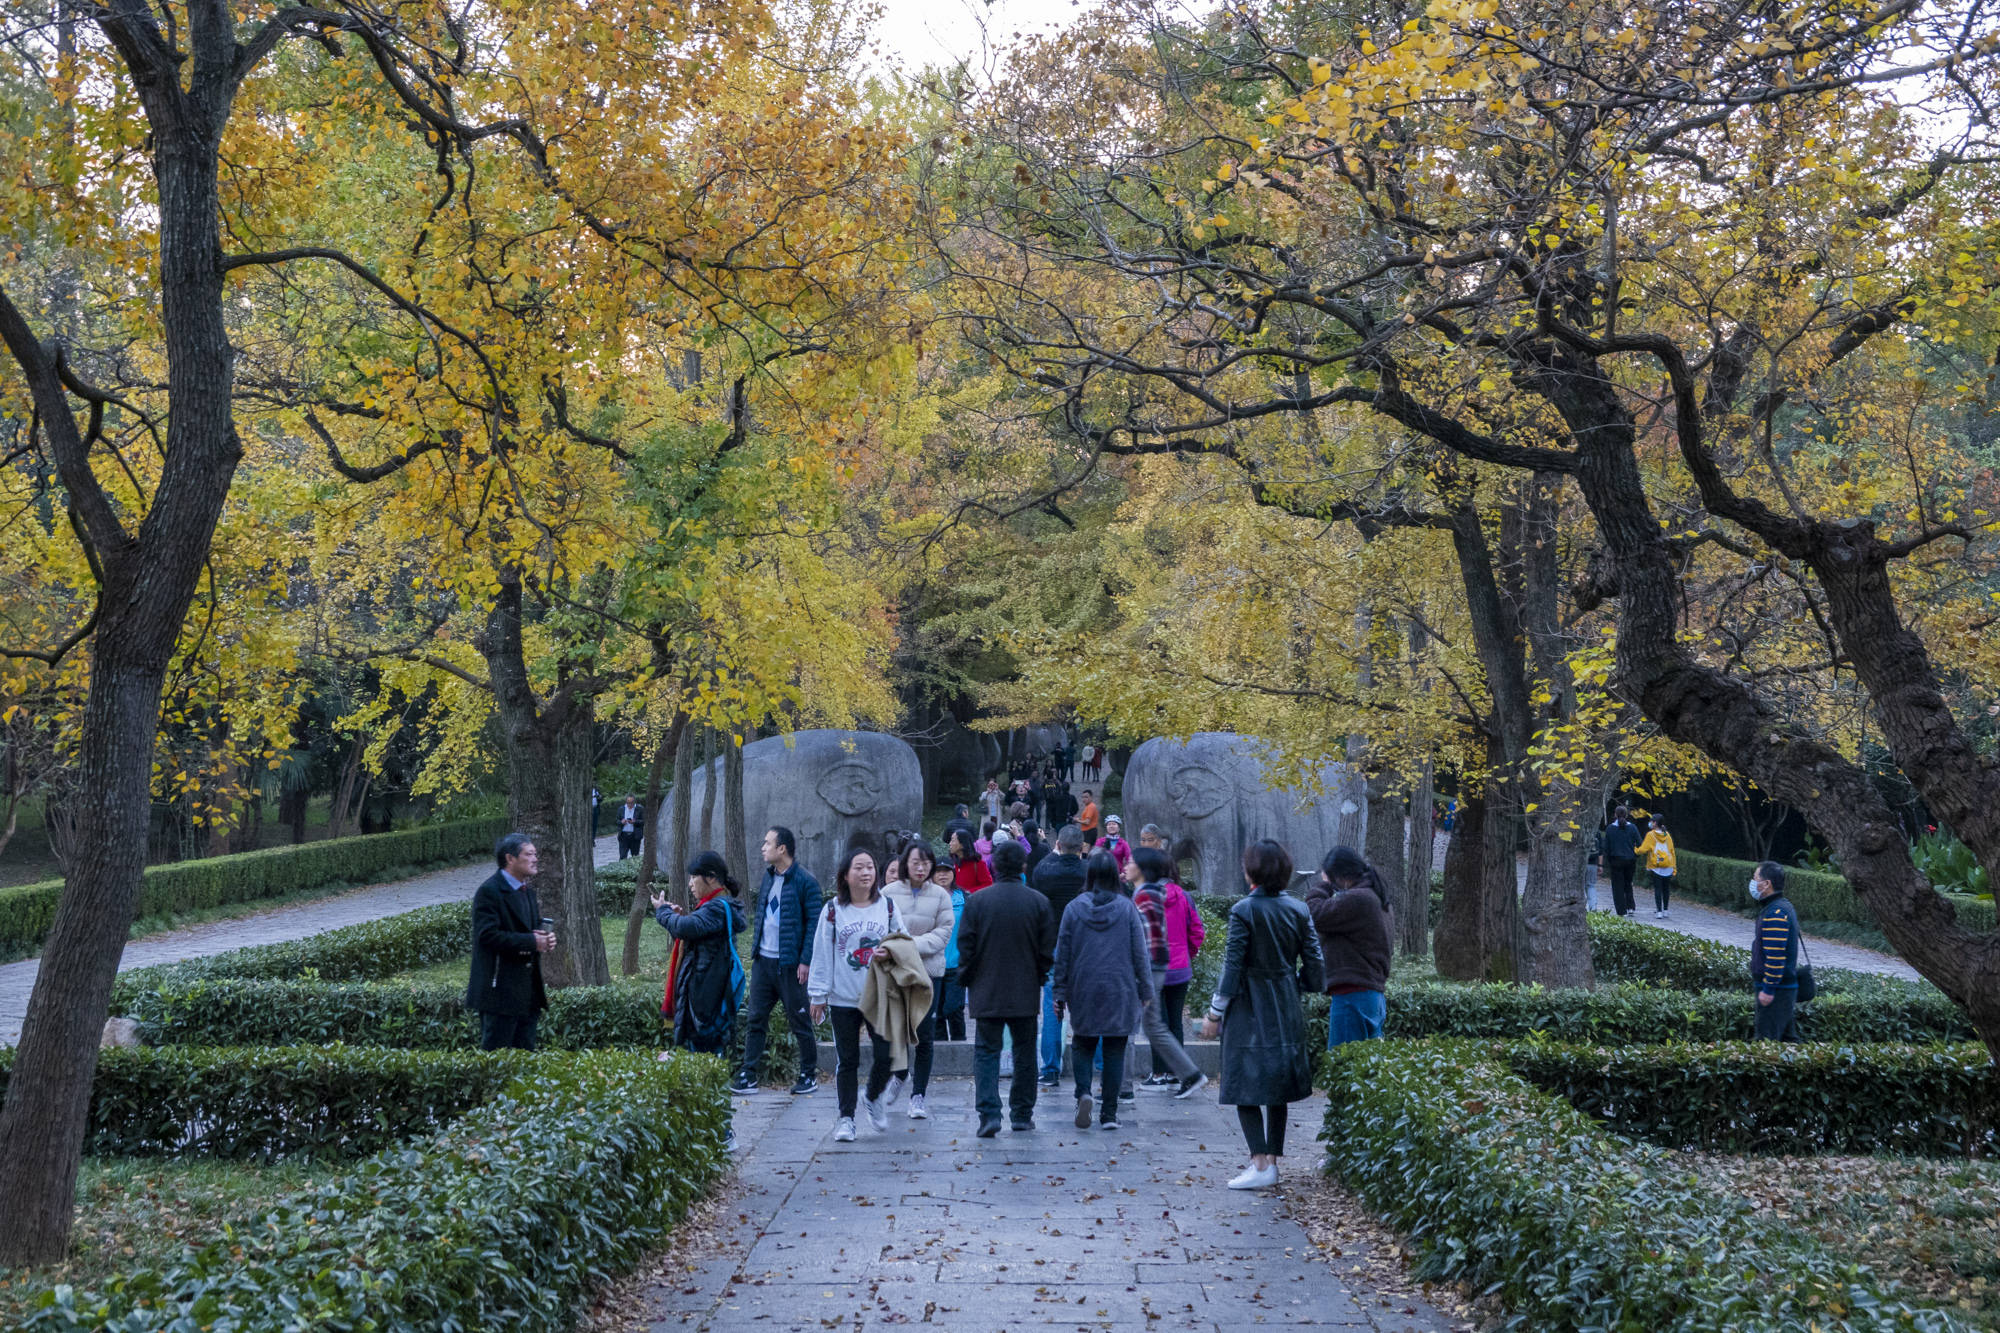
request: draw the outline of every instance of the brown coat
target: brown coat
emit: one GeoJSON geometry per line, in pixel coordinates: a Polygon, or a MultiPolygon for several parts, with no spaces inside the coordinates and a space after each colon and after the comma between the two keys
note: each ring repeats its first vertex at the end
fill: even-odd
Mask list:
{"type": "Polygon", "coordinates": [[[932,983],[916,944],[906,932],[889,935],[872,953],[858,1008],[870,1028],[890,1045],[892,1071],[901,1072],[909,1067],[908,1051],[932,1005],[932,983]]]}

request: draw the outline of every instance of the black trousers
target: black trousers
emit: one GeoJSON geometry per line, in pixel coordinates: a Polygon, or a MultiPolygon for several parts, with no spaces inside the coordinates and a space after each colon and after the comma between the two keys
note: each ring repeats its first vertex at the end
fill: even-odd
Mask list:
{"type": "Polygon", "coordinates": [[[1077,1097],[1081,1098],[1090,1092],[1093,1065],[1101,1042],[1103,1067],[1099,1085],[1101,1108],[1100,1120],[1104,1123],[1115,1122],[1129,1038],[1124,1036],[1112,1037],[1094,1037],[1072,1036],[1072,1063],[1077,1097]]]}
{"type": "Polygon", "coordinates": [[[1670,894],[1674,877],[1670,875],[1661,875],[1649,872],[1648,877],[1652,883],[1656,909],[1663,912],[1670,909],[1670,894]]]}
{"type": "Polygon", "coordinates": [[[1801,1041],[1796,1021],[1797,991],[1796,986],[1775,991],[1772,1003],[1768,1005],[1757,1004],[1753,993],[1754,1016],[1754,1039],[1793,1043],[1801,1041]]]}
{"type": "Polygon", "coordinates": [[[1630,915],[1634,910],[1633,882],[1637,861],[1624,861],[1607,858],[1604,863],[1605,872],[1611,881],[1614,909],[1619,916],[1630,915]]]}
{"type": "Polygon", "coordinates": [[[490,1013],[481,1013],[481,1050],[488,1051],[503,1049],[520,1049],[533,1051],[536,1047],[536,1032],[538,1015],[521,1016],[490,1013]]]}
{"type": "Polygon", "coordinates": [[[1276,1105],[1263,1107],[1241,1106],[1237,1107],[1240,1123],[1251,1155],[1283,1156],[1289,1106],[1276,1105]]]}
{"type": "Polygon", "coordinates": [[[796,966],[781,965],[774,959],[759,955],[754,958],[748,986],[747,1025],[742,1073],[754,1081],[766,1049],[769,1014],[773,1004],[781,1004],[798,1048],[798,1069],[801,1078],[814,1075],[817,1067],[817,1039],[810,1019],[808,999],[804,984],[797,979],[796,966]]]}
{"type": "Polygon", "coordinates": [[[1001,1109],[999,1090],[999,1064],[1004,1035],[1011,1034],[1016,1073],[1011,1080],[1009,1097],[1012,1119],[1017,1122],[1031,1121],[1037,1099],[1036,1054],[1037,1014],[1016,1017],[976,1019],[974,1043],[976,1106],[982,1121],[999,1119],[1001,1109]]]}
{"type": "Polygon", "coordinates": [[[933,1006],[928,1017],[934,1033],[941,1030],[947,1040],[960,1041],[966,1038],[965,1015],[965,992],[957,981],[957,968],[948,968],[934,986],[933,1006]]]}
{"type": "Polygon", "coordinates": [[[866,1094],[871,1101],[881,1096],[890,1078],[890,1046],[866,1022],[858,1008],[843,1006],[829,1006],[836,1049],[836,1086],[840,1117],[854,1118],[857,1107],[859,1047],[861,1033],[866,1030],[870,1039],[872,1059],[866,1094]]]}
{"type": "MultiPolygon", "coordinates": [[[[904,1074],[894,1076],[909,1079],[912,1095],[925,1095],[934,1065],[935,1047],[935,1029],[938,1007],[935,989],[933,1006],[919,1026],[910,1050],[910,1067],[904,1074]]],[[[938,989],[942,987],[942,977],[935,984],[938,989]]]]}
{"type": "Polygon", "coordinates": [[[621,860],[639,855],[641,849],[643,834],[639,832],[627,833],[621,829],[617,834],[619,858],[621,860]]]}
{"type": "MultiPolygon", "coordinates": [[[[1167,1028],[1176,1041],[1185,1046],[1184,1023],[1185,999],[1192,982],[1162,984],[1159,993],[1159,1001],[1167,1028]]],[[[1162,1055],[1156,1051],[1151,1056],[1152,1073],[1156,1076],[1167,1074],[1171,1072],[1162,1055]]]]}

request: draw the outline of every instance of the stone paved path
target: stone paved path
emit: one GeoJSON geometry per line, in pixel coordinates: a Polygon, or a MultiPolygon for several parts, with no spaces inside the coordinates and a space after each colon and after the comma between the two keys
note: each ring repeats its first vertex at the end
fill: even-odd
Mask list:
{"type": "MultiPolygon", "coordinates": [[[[303,938],[330,930],[446,902],[468,900],[491,862],[481,858],[458,868],[436,871],[405,880],[359,888],[334,896],[187,927],[128,942],[121,958],[119,971],[203,957],[239,948],[303,938]]],[[[32,959],[0,966],[0,1046],[18,1042],[39,963],[32,959]]],[[[614,835],[598,839],[594,848],[595,864],[602,865],[616,858],[616,839],[614,835]]]]}
{"type": "MultiPolygon", "coordinates": [[[[739,1189],[729,1211],[742,1216],[721,1246],[696,1256],[689,1272],[642,1293],[639,1319],[656,1333],[756,1330],[857,1333],[907,1324],[965,1333],[1036,1327],[1104,1331],[1235,1330],[1253,1326],[1430,1333],[1458,1327],[1429,1307],[1376,1296],[1362,1275],[1354,1252],[1330,1264],[1283,1211],[1282,1191],[1243,1194],[1222,1187],[1246,1162],[1234,1112],[1205,1095],[1184,1102],[1145,1092],[1120,1133],[1075,1129],[1070,1093],[1043,1094],[1036,1131],[977,1140],[969,1080],[940,1080],[931,1085],[932,1120],[912,1123],[897,1104],[885,1135],[863,1123],[857,1143],[832,1142],[836,1106],[831,1086],[805,1099],[771,1091],[738,1101],[739,1189]]],[[[1295,1106],[1286,1165],[1296,1174],[1314,1168],[1322,1104],[1295,1106]]]]}

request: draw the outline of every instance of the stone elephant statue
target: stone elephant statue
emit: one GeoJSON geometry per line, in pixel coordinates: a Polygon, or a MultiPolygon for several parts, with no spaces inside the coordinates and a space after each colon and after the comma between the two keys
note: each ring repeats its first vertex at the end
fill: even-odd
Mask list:
{"type": "Polygon", "coordinates": [[[1167,831],[1178,858],[1196,861],[1199,888],[1204,892],[1233,894],[1242,892],[1241,856],[1246,845],[1266,837],[1287,847],[1299,869],[1315,871],[1326,852],[1341,841],[1343,831],[1354,846],[1362,846],[1365,789],[1361,776],[1339,763],[1330,764],[1320,773],[1325,795],[1317,796],[1272,785],[1285,776],[1268,770],[1266,748],[1252,738],[1230,733],[1196,733],[1185,744],[1162,738],[1148,740],[1133,753],[1125,769],[1121,794],[1126,836],[1136,844],[1141,827],[1150,822],[1167,831]]]}

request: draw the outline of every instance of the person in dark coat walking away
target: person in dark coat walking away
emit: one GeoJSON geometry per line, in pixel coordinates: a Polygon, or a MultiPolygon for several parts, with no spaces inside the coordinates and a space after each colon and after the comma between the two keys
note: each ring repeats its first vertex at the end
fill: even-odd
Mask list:
{"type": "Polygon", "coordinates": [[[1329,1005],[1328,1048],[1353,1041],[1381,1038],[1386,1017],[1385,991],[1391,962],[1391,921],[1387,891],[1377,871],[1353,848],[1338,845],[1324,859],[1321,878],[1303,895],[1322,948],[1329,1005]]]}
{"type": "Polygon", "coordinates": [[[1100,1090],[1102,1129],[1118,1130],[1118,1107],[1128,1041],[1152,995],[1152,971],[1147,951],[1145,928],[1136,905],[1119,891],[1120,870],[1114,857],[1099,850],[1088,858],[1086,891],[1068,903],[1061,917],[1052,982],[1057,1021],[1067,1014],[1072,1035],[1072,1063],[1076,1092],[1076,1128],[1089,1129],[1092,1120],[1091,1071],[1101,1046],[1104,1065],[1100,1090]]]}
{"type": "Polygon", "coordinates": [[[1598,863],[1599,869],[1611,882],[1614,910],[1620,917],[1630,917],[1634,911],[1633,882],[1637,864],[1637,850],[1643,836],[1642,831],[1631,820],[1626,806],[1620,806],[1615,809],[1612,819],[1600,836],[1598,863]]]}
{"type": "Polygon", "coordinates": [[[496,844],[496,872],[476,889],[471,905],[472,953],[466,1005],[481,1016],[481,1049],[534,1049],[538,1016],[548,1005],[540,958],[555,947],[556,937],[543,918],[533,889],[526,885],[538,870],[538,849],[524,833],[509,833],[496,844]]]}
{"type": "MultiPolygon", "coordinates": [[[[1068,906],[1083,891],[1086,875],[1082,832],[1075,824],[1067,824],[1057,832],[1054,851],[1031,869],[1029,883],[1048,899],[1053,917],[1060,923],[1068,906]]],[[[1052,1089],[1060,1084],[1062,1024],[1055,1010],[1053,985],[1044,987],[1039,1058],[1041,1084],[1052,1089]]]]}
{"type": "MultiPolygon", "coordinates": [[[[1022,1061],[1036,1048],[1036,1021],[1042,985],[1053,965],[1057,924],[1046,898],[1024,882],[1025,856],[1020,844],[1009,841],[994,848],[995,883],[966,899],[959,928],[959,971],[975,1026],[975,1086],[980,1138],[994,1137],[1000,1129],[999,1068],[1003,1039],[1009,1039],[1022,1061]]],[[[1013,1130],[1032,1131],[1038,1085],[1023,1066],[1009,1087],[1013,1130]]]]}
{"type": "Polygon", "coordinates": [[[1798,968],[1800,933],[1796,911],[1785,895],[1786,869],[1773,861],[1761,862],[1747,887],[1750,896],[1761,905],[1752,944],[1751,971],[1756,990],[1754,1039],[1796,1043],[1800,1039],[1795,1017],[1799,991],[1798,968]]]}
{"type": "Polygon", "coordinates": [[[675,1045],[706,1054],[724,1054],[730,1045],[741,1000],[741,966],[734,939],[748,924],[737,902],[739,889],[720,854],[711,850],[696,855],[686,866],[689,893],[696,905],[685,913],[660,892],[650,897],[657,923],[674,938],[661,1011],[671,1019],[675,1045]]]}
{"type": "Polygon", "coordinates": [[[1221,1038],[1222,1074],[1220,1102],[1236,1106],[1251,1156],[1251,1166],[1228,1183],[1231,1189],[1256,1189],[1278,1184],[1277,1158],[1283,1155],[1289,1103],[1310,1097],[1314,1059],[1307,1040],[1300,992],[1324,988],[1324,968],[1318,935],[1304,903],[1284,892],[1293,874],[1293,860],[1281,845],[1267,838],[1245,849],[1243,864],[1248,892],[1231,908],[1223,967],[1202,1035],[1221,1038]]]}
{"type": "Polygon", "coordinates": [[[817,1038],[808,1011],[807,981],[812,961],[816,921],[824,899],[818,881],[795,860],[796,839],[791,830],[779,825],[767,830],[761,850],[766,869],[751,910],[752,951],[744,1061],[730,1087],[739,1096],[757,1092],[757,1073],[765,1051],[770,1008],[781,1004],[798,1048],[798,1079],[790,1090],[795,1096],[816,1092],[817,1038]]]}

